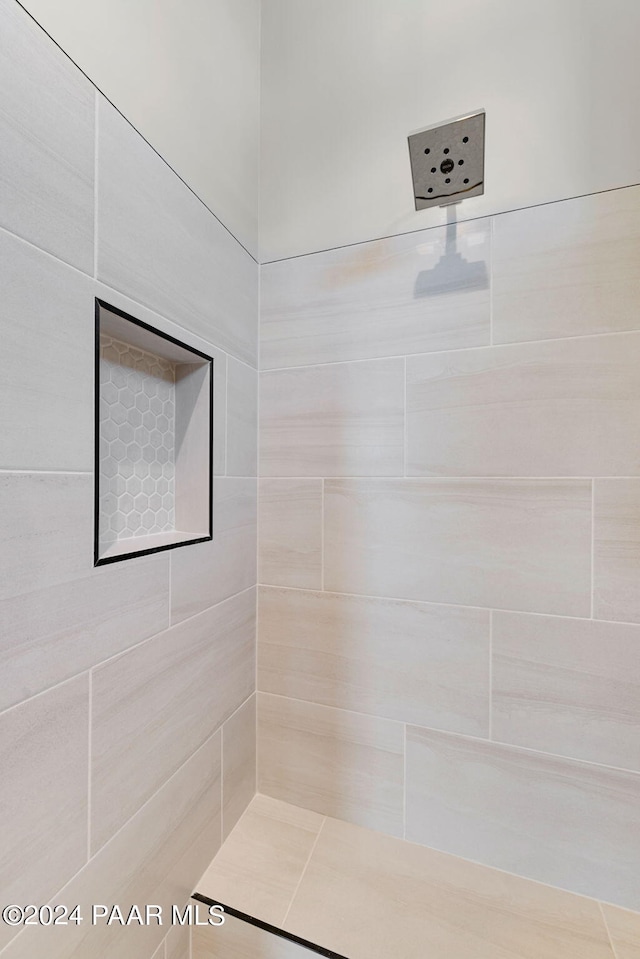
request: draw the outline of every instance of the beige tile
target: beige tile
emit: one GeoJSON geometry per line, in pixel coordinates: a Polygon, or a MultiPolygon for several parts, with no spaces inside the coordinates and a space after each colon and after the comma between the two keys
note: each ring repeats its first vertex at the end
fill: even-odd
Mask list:
{"type": "Polygon", "coordinates": [[[258,686],[263,691],[358,712],[476,735],[489,735],[489,611],[327,593],[262,587],[259,596],[258,686]]]}
{"type": "MultiPolygon", "coordinates": [[[[219,731],[177,772],[71,882],[56,895],[54,902],[79,904],[81,915],[91,917],[91,904],[159,904],[166,922],[174,903],[181,907],[190,897],[197,879],[220,846],[220,761],[221,737],[219,731]]],[[[143,926],[94,925],[86,921],[77,926],[30,926],[21,932],[7,950],[3,959],[117,959],[148,959],[168,931],[167,924],[143,926]]]]}
{"type": "Polygon", "coordinates": [[[227,837],[256,793],[256,698],[253,694],[224,724],[223,729],[223,840],[227,837]]]}
{"type": "Polygon", "coordinates": [[[0,355],[0,407],[3,412],[3,427],[0,433],[0,469],[92,470],[93,466],[93,387],[92,364],[95,331],[87,319],[93,312],[93,284],[89,278],[7,233],[0,232],[0,286],[3,292],[3,304],[0,325],[3,346],[0,355]]]}
{"type": "Polygon", "coordinates": [[[616,959],[640,959],[640,914],[636,912],[630,912],[603,903],[603,911],[615,952],[616,959]]]}
{"type": "Polygon", "coordinates": [[[465,263],[446,253],[446,226],[262,265],[261,271],[261,362],[264,369],[346,360],[407,354],[489,344],[489,290],[481,275],[484,266],[488,279],[490,228],[488,219],[456,224],[453,240],[465,263]],[[439,282],[445,273],[446,285],[439,282]]]}
{"type": "Polygon", "coordinates": [[[584,760],[640,771],[640,627],[584,620],[494,612],[492,634],[493,663],[492,668],[492,739],[584,760]]]}
{"type": "Polygon", "coordinates": [[[508,342],[638,329],[640,325],[637,306],[640,296],[640,278],[637,267],[640,250],[640,188],[632,187],[500,215],[494,221],[493,274],[493,342],[508,342]]]}
{"type": "Polygon", "coordinates": [[[144,557],[132,562],[93,569],[93,485],[91,475],[45,473],[0,473],[0,616],[0,655],[2,659],[2,682],[0,686],[0,709],[4,709],[42,691],[118,653],[166,627],[169,613],[169,560],[167,554],[144,557]]]}
{"type": "Polygon", "coordinates": [[[310,367],[261,374],[260,391],[260,474],[266,476],[319,476],[402,475],[404,468],[404,360],[394,359],[310,367]]]}
{"type": "Polygon", "coordinates": [[[315,589],[322,588],[322,479],[290,479],[259,479],[259,535],[258,574],[259,582],[273,585],[315,589]]]}
{"type": "Polygon", "coordinates": [[[196,885],[195,891],[245,913],[275,925],[281,925],[315,843],[323,821],[323,817],[306,809],[299,808],[266,796],[257,795],[205,873],[196,885]]]}
{"type": "Polygon", "coordinates": [[[640,333],[532,343],[407,358],[407,470],[411,475],[474,476],[562,476],[631,475],[640,473],[640,450],[632,439],[640,433],[640,333]]]}
{"type": "Polygon", "coordinates": [[[223,926],[214,928],[200,927],[193,929],[193,959],[263,959],[310,959],[315,954],[304,947],[280,937],[244,921],[227,915],[223,926]]]}
{"type": "Polygon", "coordinates": [[[172,622],[179,622],[255,584],[257,577],[256,542],[257,536],[257,480],[252,478],[216,477],[214,483],[213,523],[214,529],[214,540],[173,551],[171,555],[171,582],[172,622]]]}
{"type": "Polygon", "coordinates": [[[255,476],[257,469],[257,446],[258,434],[257,411],[258,389],[258,374],[256,370],[234,359],[229,356],[227,373],[228,379],[227,408],[227,474],[234,476],[255,476]]]}
{"type": "MultiPolygon", "coordinates": [[[[89,682],[87,673],[0,714],[0,767],[1,771],[0,811],[4,825],[0,864],[0,887],[4,904],[44,903],[84,865],[87,859],[89,682]]],[[[16,929],[0,923],[0,950],[14,937],[16,929]]]]}
{"type": "Polygon", "coordinates": [[[601,619],[640,623],[640,580],[638,573],[640,566],[640,479],[607,479],[594,482],[594,615],[601,619]]]}
{"type": "Polygon", "coordinates": [[[175,924],[168,932],[165,943],[166,947],[166,957],[162,954],[162,959],[191,959],[190,950],[191,928],[190,926],[183,927],[175,924]]]}
{"type": "Polygon", "coordinates": [[[135,130],[108,101],[99,96],[98,125],[98,278],[158,312],[178,321],[219,348],[254,365],[257,358],[258,292],[258,266],[254,260],[135,130]]]}
{"type": "Polygon", "coordinates": [[[403,798],[404,754],[402,723],[259,692],[258,697],[258,791],[322,814],[334,816],[397,835],[403,831],[403,798]]]}
{"type": "Polygon", "coordinates": [[[578,480],[474,480],[371,479],[367,480],[325,480],[324,536],[325,562],[325,590],[457,604],[576,615],[590,615],[591,515],[591,482],[578,480]]]}
{"type": "Polygon", "coordinates": [[[286,922],[286,930],[305,936],[352,959],[386,959],[393,955],[405,959],[583,959],[613,959],[598,903],[334,820],[327,820],[286,922]]]}
{"type": "Polygon", "coordinates": [[[407,727],[406,789],[407,839],[582,894],[626,905],[637,904],[640,893],[640,831],[637,824],[640,805],[640,778],[638,774],[450,734],[411,726],[407,727]]]}
{"type": "Polygon", "coordinates": [[[0,226],[20,236],[89,274],[93,269],[94,104],[94,88],[62,51],[16,3],[2,3],[0,10],[0,33],[3,41],[0,62],[0,85],[3,102],[0,130],[2,153],[0,169],[0,226]]]}
{"type": "Polygon", "coordinates": [[[100,667],[94,672],[92,699],[92,851],[98,850],[254,690],[255,596],[250,590],[180,624],[100,667]]]}
{"type": "Polygon", "coordinates": [[[0,600],[27,594],[31,591],[74,581],[86,575],[91,566],[93,546],[93,482],[90,474],[0,472],[0,526],[3,548],[0,552],[0,600]]]}

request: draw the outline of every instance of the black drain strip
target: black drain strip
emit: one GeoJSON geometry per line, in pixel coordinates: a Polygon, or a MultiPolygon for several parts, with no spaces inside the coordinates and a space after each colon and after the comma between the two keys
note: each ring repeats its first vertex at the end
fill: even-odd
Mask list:
{"type": "Polygon", "coordinates": [[[328,959],[348,959],[345,956],[311,942],[264,921],[249,915],[224,904],[219,901],[195,892],[191,898],[209,906],[219,906],[223,909],[224,913],[298,945],[328,959]]]}

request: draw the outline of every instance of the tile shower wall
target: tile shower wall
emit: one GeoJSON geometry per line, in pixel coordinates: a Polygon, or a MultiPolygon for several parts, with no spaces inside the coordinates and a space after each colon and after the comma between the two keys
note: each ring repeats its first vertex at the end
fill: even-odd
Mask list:
{"type": "MultiPolygon", "coordinates": [[[[256,374],[258,269],[256,263],[13,0],[0,0],[0,67],[3,107],[0,123],[0,285],[2,291],[0,385],[3,426],[0,435],[0,808],[8,830],[0,857],[0,889],[16,902],[182,903],[255,792],[256,374]],[[214,538],[211,543],[93,568],[93,344],[95,296],[215,357],[214,538]],[[195,578],[189,570],[199,562],[204,573],[195,578]]],[[[164,928],[93,930],[87,923],[75,930],[0,927],[1,959],[101,956],[165,957],[164,928]]],[[[125,513],[126,495],[144,524],[148,504],[161,526],[172,481],[171,452],[162,442],[165,408],[153,410],[154,423],[144,423],[145,389],[124,397],[115,381],[108,402],[124,400],[121,433],[104,437],[115,466],[123,444],[140,443],[141,461],[166,459],[154,491],[144,476],[131,490],[117,468],[110,492],[125,513]]],[[[166,957],[187,959],[185,938],[178,930],[167,938],[166,957]]],[[[141,355],[130,359],[142,387],[153,372],[141,355]]],[[[155,371],[170,393],[167,370],[155,371]]]]}
{"type": "Polygon", "coordinates": [[[444,227],[272,263],[262,266],[259,542],[259,790],[278,798],[625,907],[640,909],[640,291],[640,187],[629,188],[450,226],[444,227]]]}

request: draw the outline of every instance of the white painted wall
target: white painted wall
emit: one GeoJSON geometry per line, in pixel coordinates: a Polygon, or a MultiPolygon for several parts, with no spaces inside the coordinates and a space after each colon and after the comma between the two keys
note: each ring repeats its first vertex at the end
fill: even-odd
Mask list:
{"type": "Polygon", "coordinates": [[[438,0],[262,0],[262,174],[261,239],[263,261],[426,227],[443,221],[443,210],[414,212],[406,133],[479,107],[487,109],[486,194],[469,200],[456,209],[462,219],[639,182],[640,178],[640,58],[636,49],[640,30],[640,4],[635,0],[463,0],[448,4],[438,0]]]}
{"type": "Polygon", "coordinates": [[[23,5],[234,234],[253,253],[257,252],[258,182],[260,0],[21,0],[23,5]]]}

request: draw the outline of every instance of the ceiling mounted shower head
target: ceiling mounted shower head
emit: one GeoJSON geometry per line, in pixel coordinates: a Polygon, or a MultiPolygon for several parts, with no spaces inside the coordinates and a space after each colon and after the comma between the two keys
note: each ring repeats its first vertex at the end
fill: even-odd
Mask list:
{"type": "Polygon", "coordinates": [[[464,199],[484,194],[484,159],[485,111],[481,111],[424,129],[409,136],[408,141],[413,181],[415,206],[416,210],[459,202],[464,199]]]}

